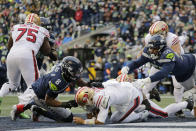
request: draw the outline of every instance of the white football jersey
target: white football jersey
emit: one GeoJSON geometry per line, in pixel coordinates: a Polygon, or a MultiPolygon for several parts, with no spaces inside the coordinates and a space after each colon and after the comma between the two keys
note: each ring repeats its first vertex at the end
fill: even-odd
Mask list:
{"type": "Polygon", "coordinates": [[[12,53],[13,52],[21,50],[26,51],[31,51],[33,50],[35,54],[36,55],[43,43],[44,39],[44,37],[48,37],[49,39],[49,34],[48,30],[43,27],[33,24],[18,24],[12,27],[11,31],[13,41],[13,45],[11,49],[12,53]]]}
{"type": "MultiPolygon", "coordinates": [[[[167,35],[166,40],[167,46],[171,48],[171,46],[176,44],[179,43],[179,37],[176,35],[170,32],[168,32],[167,35]]],[[[150,33],[148,33],[145,38],[145,45],[147,45],[148,44],[151,37],[150,33]]],[[[181,54],[184,54],[184,50],[180,44],[181,52],[181,54]]]]}
{"type": "MultiPolygon", "coordinates": [[[[104,89],[95,89],[95,94],[93,98],[93,102],[96,107],[99,108],[100,111],[98,115],[97,120],[104,123],[106,119],[108,114],[108,110],[110,106],[112,106],[119,110],[124,111],[127,107],[129,105],[130,101],[133,101],[136,97],[141,96],[142,96],[142,93],[130,83],[128,82],[118,82],[114,79],[106,82],[103,82],[104,89]]],[[[144,98],[141,98],[141,102],[142,100],[144,98]]]]}

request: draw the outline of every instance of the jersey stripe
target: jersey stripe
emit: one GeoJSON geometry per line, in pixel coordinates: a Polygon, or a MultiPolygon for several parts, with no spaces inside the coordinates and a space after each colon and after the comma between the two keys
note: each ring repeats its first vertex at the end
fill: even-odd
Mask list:
{"type": "Polygon", "coordinates": [[[139,106],[140,102],[140,97],[138,95],[138,97],[134,99],[134,104],[131,108],[131,110],[130,108],[126,114],[125,112],[125,115],[118,121],[121,122],[122,121],[128,116],[139,106]]]}
{"type": "Polygon", "coordinates": [[[177,36],[172,42],[172,46],[173,45],[179,42],[179,40],[177,36]]]}
{"type": "Polygon", "coordinates": [[[97,108],[101,97],[100,95],[96,103],[96,106],[97,108]]]}
{"type": "Polygon", "coordinates": [[[164,112],[151,106],[150,112],[152,112],[154,114],[161,116],[165,118],[168,117],[168,113],[166,112],[164,112]]]}
{"type": "Polygon", "coordinates": [[[97,107],[99,107],[100,104],[102,100],[103,96],[101,96],[100,100],[97,107]]]}
{"type": "Polygon", "coordinates": [[[33,59],[34,67],[35,75],[35,79],[36,81],[39,77],[39,75],[37,63],[34,53],[33,49],[32,52],[33,59]]]}

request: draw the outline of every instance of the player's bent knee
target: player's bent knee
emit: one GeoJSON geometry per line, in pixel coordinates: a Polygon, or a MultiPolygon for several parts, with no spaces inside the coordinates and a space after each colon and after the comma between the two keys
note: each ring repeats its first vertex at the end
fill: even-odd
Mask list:
{"type": "Polygon", "coordinates": [[[72,122],[73,120],[73,114],[72,113],[67,117],[62,119],[61,121],[64,122],[72,122]]]}

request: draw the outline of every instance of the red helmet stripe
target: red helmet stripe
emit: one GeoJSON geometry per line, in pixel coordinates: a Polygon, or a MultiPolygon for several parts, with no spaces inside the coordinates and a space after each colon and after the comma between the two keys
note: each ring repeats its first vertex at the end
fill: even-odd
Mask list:
{"type": "Polygon", "coordinates": [[[32,14],[31,21],[32,23],[34,19],[34,15],[36,14],[32,14]]]}
{"type": "Polygon", "coordinates": [[[75,99],[78,104],[77,98],[78,100],[78,96],[82,90],[83,90],[87,87],[83,87],[79,89],[76,94],[75,99]]]}
{"type": "Polygon", "coordinates": [[[152,32],[153,35],[154,31],[154,30],[157,25],[159,22],[158,20],[157,22],[156,22],[153,24],[150,32],[152,32]]]}
{"type": "Polygon", "coordinates": [[[32,15],[29,15],[28,22],[30,22],[31,16],[32,15]]]}

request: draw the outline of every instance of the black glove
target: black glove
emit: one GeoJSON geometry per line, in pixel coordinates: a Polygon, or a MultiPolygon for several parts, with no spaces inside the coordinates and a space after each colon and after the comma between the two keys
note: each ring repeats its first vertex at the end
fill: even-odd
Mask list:
{"type": "Polygon", "coordinates": [[[89,84],[91,85],[89,86],[93,87],[104,88],[102,84],[102,82],[93,82],[89,84]]]}
{"type": "Polygon", "coordinates": [[[146,107],[145,111],[146,110],[149,110],[147,111],[151,110],[151,105],[148,100],[149,99],[145,99],[142,101],[142,105],[143,103],[146,107]]]}
{"type": "Polygon", "coordinates": [[[67,102],[62,102],[62,107],[66,108],[70,108],[71,109],[73,107],[78,107],[78,105],[75,100],[71,100],[67,102]]]}

